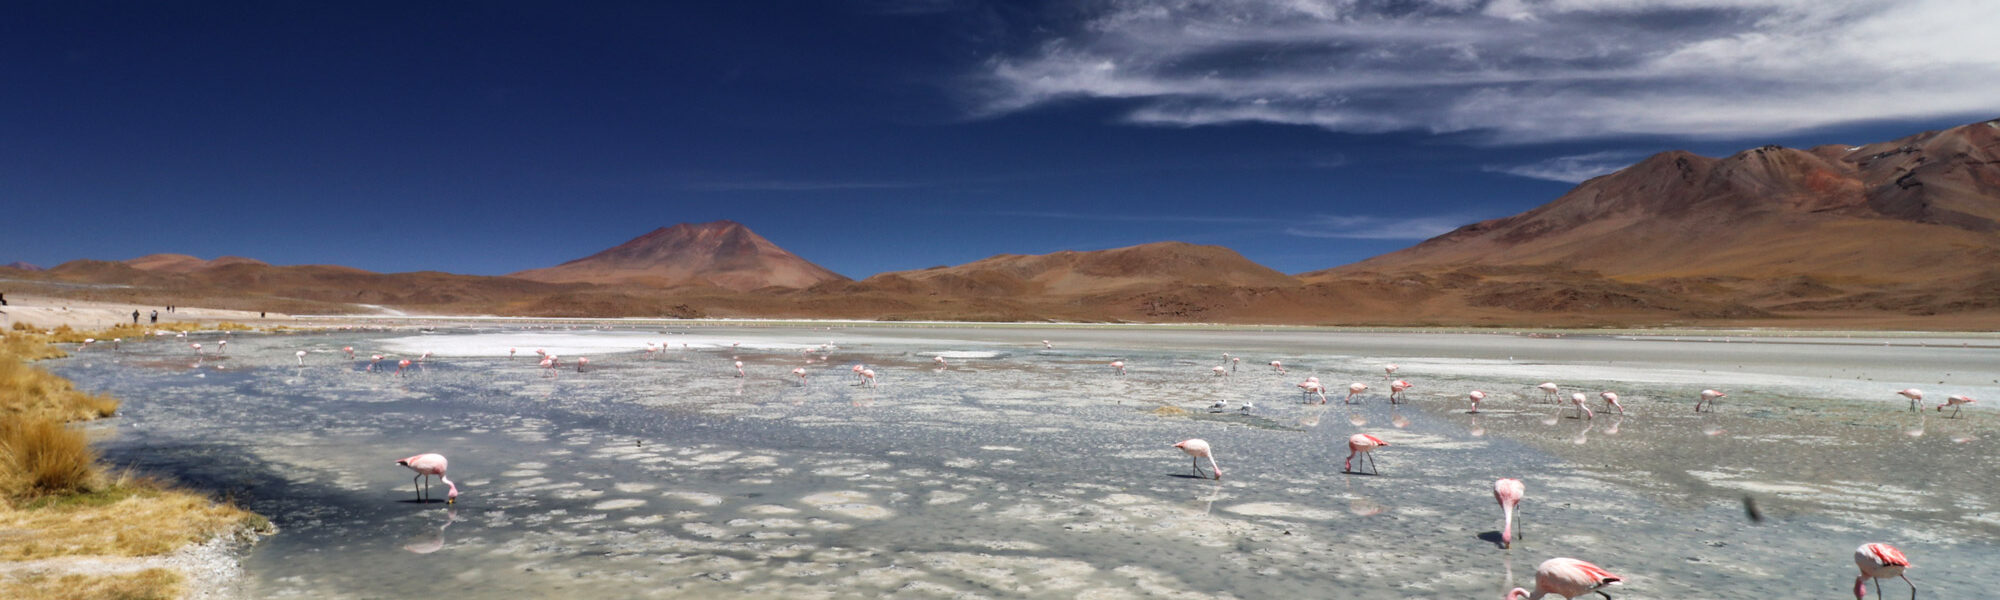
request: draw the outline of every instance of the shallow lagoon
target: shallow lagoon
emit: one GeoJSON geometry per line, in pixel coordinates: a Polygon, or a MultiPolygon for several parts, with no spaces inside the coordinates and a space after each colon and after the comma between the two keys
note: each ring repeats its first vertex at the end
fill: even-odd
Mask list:
{"type": "Polygon", "coordinates": [[[229,356],[196,361],[182,343],[127,344],[122,352],[91,351],[53,364],[84,387],[124,397],[124,416],[98,425],[108,458],[233,496],[282,528],[247,555],[247,597],[377,598],[453,594],[502,597],[1300,597],[1490,598],[1532,580],[1533,566],[1552,555],[1585,558],[1632,579],[1618,597],[1832,598],[1851,593],[1853,547],[1882,540],[1903,548],[1928,598],[1979,598],[1996,583],[1982,564],[2000,553],[2000,467],[1990,403],[1951,419],[1909,413],[1898,388],[2000,399],[2000,350],[1991,338],[1609,337],[1532,338],[1500,334],[1135,329],[705,327],[583,332],[476,330],[233,336],[229,356]],[[455,506],[414,502],[409,473],[392,461],[429,450],[446,454],[463,495],[455,506]],[[1579,420],[1542,401],[1534,385],[1548,379],[1585,393],[1618,390],[1630,414],[1579,420]],[[1527,482],[1521,541],[1501,551],[1491,481],[1503,476],[1527,482]],[[1385,438],[1380,477],[1340,473],[1346,437],[1359,431],[1385,438]],[[1313,375],[1340,391],[1349,380],[1374,384],[1358,405],[1302,405],[1295,383],[1313,375]],[[1227,476],[1219,482],[1191,477],[1187,458],[1169,445],[1190,436],[1213,442],[1227,476]],[[593,370],[547,378],[531,358],[535,347],[590,356],[593,370]],[[364,370],[370,353],[414,356],[436,354],[408,378],[364,370]],[[1409,404],[1388,406],[1380,365],[1395,362],[1415,384],[1409,404]],[[1692,413],[1695,392],[1710,386],[1730,392],[1718,415],[1692,413]],[[848,368],[861,362],[882,374],[877,388],[859,387],[848,368]],[[1211,377],[1224,351],[1245,359],[1232,377],[1211,377]],[[1481,415],[1465,415],[1464,391],[1488,391],[1481,415]],[[1762,510],[1761,524],[1745,518],[1746,496],[1762,510]],[[807,385],[789,375],[812,356],[807,385]],[[1130,365],[1122,378],[1105,365],[1116,358],[1130,365]],[[648,341],[670,349],[647,357],[648,341]]]}

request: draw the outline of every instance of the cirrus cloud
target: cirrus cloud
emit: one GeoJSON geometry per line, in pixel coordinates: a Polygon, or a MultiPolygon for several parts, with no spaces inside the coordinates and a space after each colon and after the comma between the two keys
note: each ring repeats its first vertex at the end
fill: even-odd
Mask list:
{"type": "Polygon", "coordinates": [[[1649,135],[1713,138],[1767,135],[1860,121],[1989,115],[2000,103],[2000,12],[1978,0],[1417,0],[1389,3],[1354,0],[1109,0],[1021,54],[991,59],[977,79],[977,111],[990,116],[1079,99],[1121,99],[1134,104],[1123,117],[1133,123],[1184,126],[1245,122],[1296,124],[1350,132],[1410,130],[1475,134],[1482,142],[1502,144],[1649,135]]]}

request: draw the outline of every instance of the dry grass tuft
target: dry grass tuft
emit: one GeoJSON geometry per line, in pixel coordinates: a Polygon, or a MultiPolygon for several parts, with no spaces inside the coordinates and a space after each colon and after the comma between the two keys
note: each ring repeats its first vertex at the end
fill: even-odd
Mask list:
{"type": "Polygon", "coordinates": [[[16,509],[0,508],[0,530],[26,532],[25,541],[0,545],[0,561],[30,560],[62,556],[86,555],[103,556],[154,556],[168,554],[184,545],[202,542],[219,535],[240,535],[271,532],[271,525],[261,517],[226,503],[219,503],[196,493],[164,488],[150,481],[130,481],[82,494],[45,498],[16,509]]]}
{"type": "Polygon", "coordinates": [[[101,394],[92,394],[76,390],[70,381],[41,369],[29,365],[16,355],[11,355],[12,347],[0,347],[0,416],[10,420],[17,420],[37,415],[46,416],[62,421],[86,420],[111,416],[116,413],[119,403],[115,398],[101,394]]]}
{"type": "Polygon", "coordinates": [[[169,569],[154,568],[131,573],[107,575],[57,575],[33,573],[17,577],[0,578],[0,598],[27,600],[52,599],[75,600],[170,600],[181,596],[183,576],[169,569]]]}
{"type": "Polygon", "coordinates": [[[90,490],[98,479],[94,462],[96,457],[83,433],[69,428],[59,421],[44,415],[30,415],[0,421],[0,497],[11,501],[28,500],[48,496],[73,494],[90,490]]]}
{"type": "Polygon", "coordinates": [[[1187,410],[1173,406],[1161,406],[1151,411],[1152,414],[1159,416],[1184,416],[1190,413],[1187,410]]]}

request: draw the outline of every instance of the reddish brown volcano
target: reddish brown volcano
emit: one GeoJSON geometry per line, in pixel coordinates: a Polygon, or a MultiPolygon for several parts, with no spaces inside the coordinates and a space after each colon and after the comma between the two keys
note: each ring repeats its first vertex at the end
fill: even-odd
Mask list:
{"type": "Polygon", "coordinates": [[[736,222],[725,220],[701,224],[681,224],[656,230],[599,253],[553,267],[516,272],[508,276],[550,283],[634,284],[661,287],[708,285],[740,292],[768,287],[803,288],[825,282],[849,279],[792,254],[736,222]]]}

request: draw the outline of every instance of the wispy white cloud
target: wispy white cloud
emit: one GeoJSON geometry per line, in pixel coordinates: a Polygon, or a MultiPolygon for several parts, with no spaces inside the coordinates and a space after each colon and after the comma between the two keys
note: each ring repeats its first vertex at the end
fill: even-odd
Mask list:
{"type": "Polygon", "coordinates": [[[1317,215],[1285,228],[1285,234],[1302,237],[1350,239],[1427,239],[1445,233],[1476,220],[1458,215],[1445,215],[1414,217],[1391,217],[1352,215],[1317,215]]]}
{"type": "Polygon", "coordinates": [[[1482,167],[1484,171],[1502,173],[1531,178],[1570,183],[1580,183],[1589,179],[1614,172],[1631,165],[1640,155],[1634,152],[1616,151],[1606,151],[1578,155],[1560,156],[1532,163],[1516,165],[1490,165],[1482,167]]]}
{"type": "Polygon", "coordinates": [[[887,189],[904,189],[926,187],[931,183],[918,181],[797,181],[775,180],[755,180],[749,181],[710,182],[687,184],[684,189],[704,191],[761,191],[794,192],[887,189]]]}
{"type": "Polygon", "coordinates": [[[1124,118],[1135,123],[1188,126],[1251,121],[1306,125],[1351,132],[1402,130],[1475,133],[1493,144],[1640,135],[1669,135],[1703,138],[1759,136],[1867,120],[1989,116],[2000,93],[2000,14],[1983,0],[1421,0],[1387,3],[1352,0],[1105,0],[1079,22],[1057,26],[1029,51],[992,59],[977,79],[977,112],[997,115],[1055,102],[1092,98],[1136,101],[1124,118]]]}

